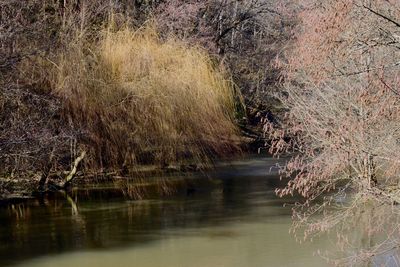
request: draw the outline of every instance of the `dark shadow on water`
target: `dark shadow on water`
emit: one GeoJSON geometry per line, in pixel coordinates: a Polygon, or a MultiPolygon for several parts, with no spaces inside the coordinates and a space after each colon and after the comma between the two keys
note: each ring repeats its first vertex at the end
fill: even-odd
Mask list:
{"type": "MultiPolygon", "coordinates": [[[[290,216],[290,208],[282,208],[284,201],[275,196],[274,189],[282,184],[274,168],[276,161],[269,158],[258,157],[219,166],[217,171],[209,174],[212,182],[198,186],[192,185],[191,190],[179,192],[173,196],[134,201],[127,198],[117,189],[88,190],[76,191],[73,195],[55,194],[21,203],[0,207],[0,266],[9,266],[34,257],[76,251],[105,250],[131,246],[140,246],[167,236],[180,234],[180,230],[189,229],[185,234],[196,234],[196,230],[205,227],[230,224],[242,220],[250,223],[261,220],[267,220],[276,216],[290,216]],[[253,213],[253,210],[261,208],[262,212],[253,213]]],[[[225,232],[212,232],[209,236],[231,238],[235,233],[225,232]]]]}

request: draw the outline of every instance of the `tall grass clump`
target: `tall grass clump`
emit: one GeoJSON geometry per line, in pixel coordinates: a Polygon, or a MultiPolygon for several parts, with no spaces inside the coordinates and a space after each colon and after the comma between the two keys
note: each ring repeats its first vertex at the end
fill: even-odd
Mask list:
{"type": "Polygon", "coordinates": [[[237,130],[234,123],[235,103],[235,93],[232,83],[203,50],[195,47],[189,47],[182,41],[172,38],[161,40],[153,27],[147,27],[137,30],[124,27],[117,29],[113,25],[87,37],[69,41],[65,49],[60,50],[56,60],[54,70],[50,76],[54,93],[64,100],[66,117],[74,126],[83,130],[82,141],[89,150],[89,163],[101,168],[118,168],[127,170],[140,164],[153,164],[162,166],[179,163],[188,159],[195,161],[208,161],[214,156],[226,155],[237,149],[237,130]]]}

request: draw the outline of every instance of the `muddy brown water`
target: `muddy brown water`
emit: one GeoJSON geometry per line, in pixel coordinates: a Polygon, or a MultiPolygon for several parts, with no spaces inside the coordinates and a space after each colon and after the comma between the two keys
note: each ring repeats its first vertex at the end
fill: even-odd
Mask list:
{"type": "Polygon", "coordinates": [[[29,201],[24,203],[5,206],[0,208],[0,266],[56,267],[101,267],[110,266],[169,267],[190,266],[219,267],[308,266],[328,266],[326,262],[314,254],[317,249],[328,249],[334,245],[329,240],[323,238],[301,244],[297,243],[289,231],[291,223],[291,213],[290,206],[284,206],[284,202],[293,203],[297,199],[280,199],[275,196],[274,189],[282,185],[275,168],[276,160],[264,157],[252,157],[227,164],[223,164],[214,172],[207,175],[204,179],[213,179],[212,186],[196,188],[185,193],[166,197],[132,201],[119,194],[107,194],[107,190],[83,197],[78,194],[70,200],[61,195],[29,201]]]}

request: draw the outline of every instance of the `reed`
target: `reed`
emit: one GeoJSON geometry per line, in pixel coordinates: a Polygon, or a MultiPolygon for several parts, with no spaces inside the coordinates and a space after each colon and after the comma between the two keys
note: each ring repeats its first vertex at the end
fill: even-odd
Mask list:
{"type": "Polygon", "coordinates": [[[80,37],[68,41],[66,47],[59,51],[49,76],[53,93],[62,98],[65,105],[65,117],[76,127],[83,130],[85,137],[81,140],[89,151],[90,158],[85,162],[97,167],[108,168],[134,169],[138,164],[153,164],[163,166],[189,160],[207,162],[214,157],[225,155],[238,150],[238,133],[234,121],[236,92],[232,83],[222,69],[215,65],[205,51],[196,47],[189,47],[184,42],[171,37],[161,41],[154,27],[148,26],[134,31],[126,26],[118,28],[111,22],[107,27],[85,38],[80,37]]]}

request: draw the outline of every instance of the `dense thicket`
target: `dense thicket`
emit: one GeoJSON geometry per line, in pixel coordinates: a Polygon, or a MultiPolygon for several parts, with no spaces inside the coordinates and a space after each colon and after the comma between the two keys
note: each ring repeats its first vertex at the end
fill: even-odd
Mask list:
{"type": "Polygon", "coordinates": [[[63,171],[73,169],[74,161],[86,152],[84,164],[86,170],[128,172],[140,164],[157,164],[163,167],[183,160],[206,161],[212,157],[226,155],[238,150],[239,142],[233,116],[240,105],[240,97],[229,77],[217,60],[210,58],[199,42],[192,43],[190,48],[184,36],[173,37],[176,33],[165,34],[160,38],[150,19],[162,2],[142,3],[138,1],[34,1],[16,1],[0,2],[1,47],[0,78],[0,166],[2,175],[9,177],[31,177],[44,183],[50,173],[64,177],[63,171]]]}
{"type": "Polygon", "coordinates": [[[348,188],[355,193],[350,205],[340,216],[326,216],[323,222],[312,223],[306,234],[330,229],[351,215],[358,204],[373,199],[380,203],[399,204],[400,138],[400,3],[394,0],[283,1],[265,0],[175,0],[167,1],[33,0],[25,1],[0,1],[0,175],[34,177],[44,183],[51,172],[61,176],[83,157],[86,170],[111,171],[115,174],[126,174],[140,164],[156,164],[162,167],[189,159],[195,162],[208,161],[213,157],[229,154],[238,150],[237,118],[248,117],[251,123],[265,122],[265,133],[271,141],[271,152],[280,155],[290,152],[294,155],[282,169],[282,175],[292,178],[284,189],[277,190],[281,196],[298,193],[306,199],[305,213],[294,213],[303,223],[338,198],[337,194],[310,208],[310,202],[329,192],[347,193],[348,188]],[[244,97],[247,106],[246,115],[240,107],[242,103],[237,88],[244,97]],[[278,123],[271,112],[286,111],[278,123]]]}

